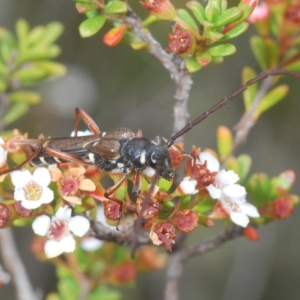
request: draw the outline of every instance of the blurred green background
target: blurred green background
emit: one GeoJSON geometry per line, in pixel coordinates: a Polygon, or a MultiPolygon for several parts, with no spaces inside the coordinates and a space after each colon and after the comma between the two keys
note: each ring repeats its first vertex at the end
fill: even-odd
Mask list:
{"type": "MultiPolygon", "coordinates": [[[[103,30],[93,38],[81,39],[78,33],[78,26],[84,18],[76,12],[74,4],[71,0],[1,0],[0,5],[0,25],[13,31],[16,20],[20,18],[26,19],[31,27],[53,21],[59,21],[64,24],[65,30],[58,43],[62,49],[62,54],[58,60],[67,65],[68,74],[63,78],[45,83],[38,88],[42,95],[42,104],[32,108],[28,114],[9,128],[18,128],[34,139],[41,133],[54,137],[68,136],[74,127],[74,110],[77,105],[88,111],[103,131],[119,127],[140,128],[149,139],[161,135],[167,138],[171,136],[172,126],[174,84],[162,66],[144,51],[136,52],[123,44],[113,49],[102,44],[103,30]]],[[[185,267],[181,287],[181,299],[227,300],[232,299],[252,300],[257,299],[300,299],[300,240],[298,233],[300,226],[300,212],[298,208],[288,220],[277,222],[260,229],[261,240],[255,244],[242,238],[227,244],[203,257],[191,260],[185,267]]],[[[249,153],[253,159],[252,172],[265,172],[271,176],[275,176],[285,169],[293,169],[300,175],[299,143],[300,145],[299,124],[300,103],[299,99],[300,83],[291,78],[283,78],[291,87],[291,92],[285,100],[263,116],[249,136],[247,142],[238,153],[249,153]]],[[[226,58],[222,65],[211,66],[193,75],[194,84],[189,103],[190,119],[192,120],[224,96],[230,93],[241,84],[240,76],[243,66],[248,65],[258,69],[249,47],[248,37],[256,33],[250,29],[244,36],[235,40],[237,55],[226,58]]],[[[194,144],[203,148],[216,148],[215,132],[218,126],[225,125],[231,128],[237,123],[243,111],[242,101],[240,97],[226,106],[189,132],[185,137],[187,151],[194,144]]],[[[51,265],[46,265],[37,261],[30,252],[29,245],[32,235],[31,228],[15,230],[19,250],[31,279],[32,284],[44,294],[55,290],[55,275],[51,265]]],[[[134,289],[124,289],[124,299],[141,299],[145,300],[162,299],[164,279],[164,271],[162,271],[140,276],[134,289]]],[[[212,237],[221,230],[221,225],[211,229],[198,228],[189,239],[189,243],[198,243],[212,237]]],[[[154,26],[155,36],[166,46],[165,36],[169,31],[169,25],[166,21],[163,28],[159,25],[154,26]]],[[[9,285],[2,288],[0,292],[0,299],[14,299],[13,287],[9,285]]],[[[300,193],[300,186],[296,184],[293,193],[300,193]]],[[[138,1],[129,1],[131,5],[138,6],[138,1]]],[[[179,8],[184,2],[177,1],[179,8]]]]}

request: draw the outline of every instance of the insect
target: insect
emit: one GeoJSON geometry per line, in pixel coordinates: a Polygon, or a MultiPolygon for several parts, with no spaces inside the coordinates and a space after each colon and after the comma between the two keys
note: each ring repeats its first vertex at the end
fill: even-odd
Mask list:
{"type": "MultiPolygon", "coordinates": [[[[169,153],[169,149],[179,137],[185,134],[211,114],[216,111],[245,90],[251,85],[264,79],[269,76],[280,75],[291,75],[300,81],[300,74],[295,72],[283,69],[277,69],[264,72],[242,85],[230,95],[222,99],[216,104],[172,136],[164,146],[161,138],[157,137],[153,140],[145,138],[140,130],[133,132],[126,128],[119,128],[106,133],[100,131],[97,125],[86,111],[76,108],[75,113],[75,136],[66,138],[31,139],[20,142],[20,147],[24,149],[28,156],[24,162],[13,168],[0,172],[1,175],[20,169],[29,162],[36,165],[59,162],[75,162],[83,164],[92,164],[107,172],[114,173],[122,173],[123,175],[119,181],[105,191],[104,196],[108,198],[117,190],[126,179],[128,174],[134,169],[136,172],[133,182],[133,191],[137,193],[139,189],[140,175],[145,169],[149,167],[155,170],[155,175],[150,185],[148,194],[145,198],[139,214],[142,215],[147,205],[151,192],[154,188],[155,183],[160,176],[168,180],[173,178],[174,174],[169,153]],[[93,135],[77,137],[80,118],[84,121],[93,133],[93,135]]],[[[142,218],[138,218],[134,232],[137,233],[141,226],[142,218]]]]}

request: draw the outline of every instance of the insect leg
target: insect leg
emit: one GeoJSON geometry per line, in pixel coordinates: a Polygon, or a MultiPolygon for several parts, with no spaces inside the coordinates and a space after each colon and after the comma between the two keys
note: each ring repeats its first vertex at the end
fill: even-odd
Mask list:
{"type": "Polygon", "coordinates": [[[271,70],[263,72],[259,74],[242,85],[230,95],[222,99],[216,104],[208,110],[202,114],[193,121],[189,123],[179,131],[171,137],[167,144],[167,148],[173,145],[176,139],[183,135],[190,130],[196,125],[201,122],[211,114],[216,111],[223,106],[247,89],[251,85],[260,81],[270,76],[281,75],[289,75],[299,80],[300,80],[300,74],[295,72],[283,69],[278,69],[274,70],[271,70]]]}
{"type": "Polygon", "coordinates": [[[32,160],[40,153],[41,149],[39,149],[41,148],[37,149],[24,161],[15,167],[1,171],[0,173],[0,177],[1,176],[8,173],[18,170],[22,169],[21,168],[32,160]]]}
{"type": "MultiPolygon", "coordinates": [[[[120,180],[115,184],[107,189],[104,194],[105,197],[109,199],[110,199],[110,196],[111,195],[117,190],[118,190],[118,189],[126,179],[127,178],[127,174],[124,174],[120,180]]],[[[112,200],[116,201],[115,200],[115,199],[111,199],[112,200]]]]}
{"type": "Polygon", "coordinates": [[[155,186],[160,176],[158,170],[156,170],[155,174],[152,179],[148,192],[143,200],[142,205],[140,210],[139,215],[135,222],[133,230],[133,234],[131,248],[131,256],[134,257],[135,252],[138,246],[138,239],[139,233],[142,227],[143,217],[145,211],[147,207],[147,205],[153,192],[154,192],[155,186]]]}
{"type": "Polygon", "coordinates": [[[43,152],[53,157],[55,157],[62,160],[62,161],[75,162],[81,164],[90,164],[84,160],[72,155],[61,151],[53,148],[48,147],[44,147],[46,148],[43,148],[43,152]]]}
{"type": "Polygon", "coordinates": [[[75,130],[74,128],[75,135],[73,136],[77,137],[77,135],[79,124],[80,118],[82,119],[91,131],[95,134],[100,134],[100,130],[98,126],[88,113],[83,109],[77,107],[76,109],[75,107],[75,130]]]}

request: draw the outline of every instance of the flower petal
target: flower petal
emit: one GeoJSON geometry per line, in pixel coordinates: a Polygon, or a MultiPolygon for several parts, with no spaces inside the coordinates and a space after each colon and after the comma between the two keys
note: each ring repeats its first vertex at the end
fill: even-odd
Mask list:
{"type": "Polygon", "coordinates": [[[217,172],[219,170],[220,166],[219,162],[213,155],[208,152],[201,152],[199,156],[200,162],[202,164],[204,164],[206,160],[207,162],[207,167],[210,172],[217,172]]]}
{"type": "Polygon", "coordinates": [[[222,186],[236,183],[239,179],[239,177],[235,172],[231,170],[227,171],[225,170],[221,170],[216,176],[215,181],[216,179],[217,184],[223,185],[222,186]]]}
{"type": "Polygon", "coordinates": [[[48,169],[43,167],[38,167],[34,172],[32,176],[32,180],[39,184],[40,185],[44,187],[46,187],[50,184],[51,180],[51,178],[50,173],[48,169]]]}
{"type": "Polygon", "coordinates": [[[74,251],[76,247],[76,243],[72,235],[70,233],[70,235],[64,238],[60,241],[61,246],[63,250],[63,252],[65,252],[69,253],[74,251]]]}
{"type": "Polygon", "coordinates": [[[210,185],[206,187],[206,188],[210,195],[212,199],[219,199],[221,198],[221,194],[222,194],[220,189],[217,188],[211,184],[210,185]]]}
{"type": "Polygon", "coordinates": [[[15,188],[14,195],[14,199],[17,201],[25,200],[25,194],[23,188],[15,188]]]}
{"type": "Polygon", "coordinates": [[[250,217],[254,217],[255,218],[260,217],[260,215],[256,207],[253,205],[247,202],[243,204],[240,207],[243,213],[244,213],[250,217]]]}
{"type": "Polygon", "coordinates": [[[54,194],[52,190],[47,187],[46,186],[43,190],[42,195],[40,199],[41,202],[47,204],[45,203],[49,203],[52,202],[54,199],[54,194]]]}
{"type": "Polygon", "coordinates": [[[35,209],[39,207],[43,204],[41,201],[26,200],[22,200],[21,204],[24,208],[29,209],[35,209]]]}
{"type": "Polygon", "coordinates": [[[232,200],[233,201],[237,202],[241,202],[245,201],[246,191],[244,187],[240,185],[236,184],[232,184],[224,187],[222,191],[223,191],[224,195],[231,198],[232,200]]]}
{"type": "Polygon", "coordinates": [[[81,237],[88,231],[90,227],[90,223],[88,219],[84,217],[80,216],[73,216],[69,222],[69,228],[76,236],[81,237]]]}
{"type": "Polygon", "coordinates": [[[69,208],[66,204],[64,207],[60,207],[55,214],[55,218],[59,220],[66,220],[70,219],[72,211],[71,208],[69,208]]]}
{"type": "Polygon", "coordinates": [[[233,222],[238,225],[242,227],[247,227],[247,226],[249,222],[249,220],[248,216],[243,213],[230,212],[230,217],[233,222]]]}
{"type": "Polygon", "coordinates": [[[63,253],[63,246],[60,242],[53,240],[49,240],[45,242],[44,248],[47,258],[52,258],[58,256],[63,253]]]}
{"type": "Polygon", "coordinates": [[[43,215],[38,217],[37,217],[32,224],[32,228],[35,234],[42,236],[44,236],[48,233],[50,226],[51,220],[49,216],[43,215]]]}
{"type": "Polygon", "coordinates": [[[0,167],[4,166],[5,162],[6,164],[7,158],[7,152],[4,148],[0,146],[0,167]]]}
{"type": "Polygon", "coordinates": [[[30,172],[26,169],[24,169],[20,170],[14,171],[10,173],[11,179],[12,182],[15,187],[19,187],[21,188],[25,186],[32,178],[32,176],[30,172]]]}
{"type": "Polygon", "coordinates": [[[93,237],[86,237],[81,241],[81,245],[82,249],[83,249],[88,252],[95,251],[100,248],[101,248],[104,242],[101,240],[97,239],[93,237]]]}

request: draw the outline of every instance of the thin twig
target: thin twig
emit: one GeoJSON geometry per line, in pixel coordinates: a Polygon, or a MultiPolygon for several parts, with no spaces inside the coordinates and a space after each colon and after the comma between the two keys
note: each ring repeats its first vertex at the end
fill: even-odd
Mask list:
{"type": "Polygon", "coordinates": [[[167,278],[165,292],[164,300],[179,300],[179,295],[180,283],[182,275],[183,269],[183,265],[191,258],[195,256],[200,256],[216,249],[223,245],[224,243],[234,239],[241,236],[243,231],[243,228],[236,226],[232,226],[212,239],[207,241],[200,244],[189,247],[183,247],[174,252],[170,255],[169,260],[167,271],[167,278]]]}
{"type": "MultiPolygon", "coordinates": [[[[178,131],[182,128],[187,124],[187,119],[189,115],[187,108],[187,102],[189,97],[191,86],[193,82],[190,74],[186,70],[184,62],[182,58],[173,54],[167,53],[156,40],[149,31],[142,27],[142,22],[140,18],[130,9],[127,15],[124,22],[132,26],[133,29],[140,38],[142,40],[148,45],[148,49],[149,53],[159,60],[164,67],[169,73],[171,78],[175,83],[176,87],[176,91],[174,96],[175,102],[173,110],[174,116],[173,133],[178,131]]],[[[182,141],[182,137],[181,139],[178,141],[182,141]]]]}
{"type": "Polygon", "coordinates": [[[16,293],[16,299],[21,300],[39,300],[31,285],[28,275],[16,249],[16,246],[13,239],[12,232],[10,228],[0,229],[0,244],[3,260],[7,269],[12,277],[12,281],[15,287],[16,293]]]}
{"type": "Polygon", "coordinates": [[[250,130],[254,126],[256,121],[255,116],[257,108],[261,101],[267,93],[272,87],[273,86],[272,79],[271,77],[267,77],[262,83],[254,99],[250,109],[245,112],[236,126],[235,125],[236,132],[234,140],[234,148],[233,152],[235,152],[238,147],[246,141],[248,135],[250,130]]]}

